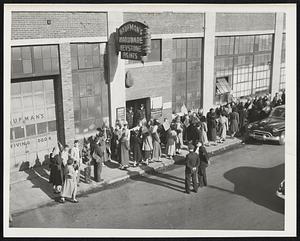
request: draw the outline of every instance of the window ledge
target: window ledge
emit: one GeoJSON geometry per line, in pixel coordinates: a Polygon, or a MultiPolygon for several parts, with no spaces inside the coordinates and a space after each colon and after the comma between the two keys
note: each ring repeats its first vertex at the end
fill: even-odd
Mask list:
{"type": "Polygon", "coordinates": [[[143,64],[141,63],[137,63],[127,64],[126,63],[125,68],[134,68],[147,67],[154,66],[158,66],[163,64],[163,61],[157,61],[153,62],[147,62],[143,64]]]}

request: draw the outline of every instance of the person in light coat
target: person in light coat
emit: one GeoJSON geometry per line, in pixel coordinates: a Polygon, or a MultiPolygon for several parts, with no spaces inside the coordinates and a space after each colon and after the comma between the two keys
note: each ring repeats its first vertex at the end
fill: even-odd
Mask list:
{"type": "Polygon", "coordinates": [[[171,128],[168,130],[167,137],[167,144],[166,149],[168,157],[169,158],[173,158],[175,156],[176,152],[176,144],[177,134],[175,130],[173,129],[175,128],[171,128]]]}
{"type": "Polygon", "coordinates": [[[153,149],[153,141],[151,133],[152,132],[151,121],[148,122],[150,123],[144,123],[143,128],[142,126],[142,130],[143,142],[142,149],[144,153],[144,164],[148,165],[152,157],[151,156],[153,149]]]}
{"type": "Polygon", "coordinates": [[[221,111],[219,119],[220,131],[220,142],[224,142],[226,139],[226,135],[229,127],[228,120],[223,111],[222,113],[221,111]]]}
{"type": "Polygon", "coordinates": [[[66,198],[69,199],[70,199],[71,202],[76,203],[79,201],[76,199],[77,191],[77,173],[74,168],[74,166],[73,159],[69,158],[71,159],[68,159],[66,168],[65,169],[65,177],[66,177],[64,182],[63,189],[61,194],[61,198],[59,201],[59,202],[64,203],[66,198]]]}
{"type": "Polygon", "coordinates": [[[160,161],[161,151],[160,141],[160,137],[158,133],[158,128],[159,122],[156,120],[154,120],[154,125],[152,131],[153,147],[153,160],[158,162],[160,161]]]}
{"type": "Polygon", "coordinates": [[[74,161],[74,166],[75,170],[77,173],[77,184],[79,187],[80,179],[80,168],[82,161],[82,157],[81,152],[79,148],[79,142],[80,141],[76,140],[74,141],[74,145],[71,150],[71,155],[70,155],[71,157],[74,161]]]}
{"type": "Polygon", "coordinates": [[[120,169],[124,170],[125,169],[129,167],[129,158],[130,140],[130,132],[128,128],[128,124],[126,120],[123,124],[122,134],[121,137],[120,142],[121,156],[121,160],[120,169]]]}

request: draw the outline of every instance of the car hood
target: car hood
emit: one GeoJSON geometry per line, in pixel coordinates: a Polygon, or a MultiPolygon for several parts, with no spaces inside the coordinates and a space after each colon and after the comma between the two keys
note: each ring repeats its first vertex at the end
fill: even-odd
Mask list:
{"type": "Polygon", "coordinates": [[[283,119],[271,117],[267,118],[266,118],[260,121],[254,122],[253,124],[253,128],[258,129],[256,128],[261,129],[268,130],[276,128],[277,129],[283,129],[285,126],[285,120],[283,119]]]}

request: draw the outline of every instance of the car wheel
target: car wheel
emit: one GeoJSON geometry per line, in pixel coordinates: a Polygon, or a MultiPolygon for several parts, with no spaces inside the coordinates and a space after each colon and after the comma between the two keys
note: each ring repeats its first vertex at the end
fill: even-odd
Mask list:
{"type": "Polygon", "coordinates": [[[279,145],[284,145],[285,143],[285,132],[283,132],[280,134],[279,141],[279,145]]]}

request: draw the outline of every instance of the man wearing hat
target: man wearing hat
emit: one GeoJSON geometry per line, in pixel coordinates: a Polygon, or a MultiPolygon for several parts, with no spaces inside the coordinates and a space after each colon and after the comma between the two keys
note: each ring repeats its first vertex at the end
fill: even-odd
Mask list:
{"type": "Polygon", "coordinates": [[[190,144],[188,147],[189,151],[185,159],[186,164],[185,173],[185,189],[187,194],[191,193],[190,192],[190,188],[191,178],[193,182],[193,187],[195,192],[199,191],[198,190],[197,175],[197,170],[199,166],[200,162],[198,154],[197,155],[194,151],[195,148],[194,145],[190,144]]]}
{"type": "Polygon", "coordinates": [[[198,176],[198,180],[199,184],[200,187],[207,186],[207,182],[206,169],[208,167],[209,163],[209,157],[207,152],[206,149],[201,142],[198,142],[197,146],[197,150],[194,152],[199,155],[199,166],[197,172],[198,176]]]}

